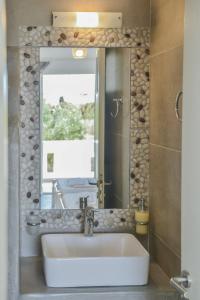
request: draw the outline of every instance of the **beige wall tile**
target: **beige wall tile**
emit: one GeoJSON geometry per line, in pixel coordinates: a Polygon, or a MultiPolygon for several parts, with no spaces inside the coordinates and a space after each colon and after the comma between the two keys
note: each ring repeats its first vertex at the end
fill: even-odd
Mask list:
{"type": "Polygon", "coordinates": [[[153,262],[150,265],[150,274],[152,275],[150,275],[153,282],[155,282],[158,286],[162,288],[163,287],[169,287],[170,285],[169,281],[169,277],[166,274],[160,267],[157,263],[153,262]]]}
{"type": "Polygon", "coordinates": [[[181,149],[181,122],[178,121],[175,114],[175,101],[177,93],[182,90],[183,66],[183,48],[181,47],[151,58],[151,89],[150,112],[151,127],[150,134],[150,141],[154,144],[158,144],[177,149],[181,149]]]}
{"type": "Polygon", "coordinates": [[[183,44],[184,22],[184,0],[151,0],[151,85],[150,92],[151,96],[150,101],[150,171],[150,207],[151,217],[150,221],[151,237],[151,253],[156,261],[170,277],[180,273],[181,233],[181,196],[180,192],[181,178],[181,123],[176,119],[175,112],[175,101],[177,93],[182,90],[183,64],[183,44]]]}
{"type": "Polygon", "coordinates": [[[181,262],[180,257],[179,257],[172,252],[166,245],[166,244],[162,242],[159,238],[154,235],[151,235],[151,239],[150,243],[151,253],[152,253],[155,260],[165,272],[169,277],[175,276],[178,274],[180,274],[181,266],[181,262]]]}
{"type": "Polygon", "coordinates": [[[18,39],[17,34],[19,25],[51,25],[51,11],[98,11],[123,12],[123,20],[124,26],[130,27],[137,26],[149,26],[150,18],[150,0],[125,0],[121,1],[111,0],[87,0],[89,1],[81,0],[58,0],[47,0],[43,1],[39,0],[7,0],[8,33],[8,45],[18,45],[18,39]]]}
{"type": "Polygon", "coordinates": [[[151,231],[165,241],[165,242],[172,251],[178,255],[180,255],[181,247],[181,224],[180,220],[181,212],[181,194],[180,190],[181,168],[181,153],[179,152],[169,150],[156,146],[151,145],[150,150],[150,203],[151,225],[151,231]]]}
{"type": "Polygon", "coordinates": [[[154,55],[161,52],[166,51],[172,48],[183,45],[184,27],[184,0],[152,0],[151,9],[151,54],[154,55]]]}

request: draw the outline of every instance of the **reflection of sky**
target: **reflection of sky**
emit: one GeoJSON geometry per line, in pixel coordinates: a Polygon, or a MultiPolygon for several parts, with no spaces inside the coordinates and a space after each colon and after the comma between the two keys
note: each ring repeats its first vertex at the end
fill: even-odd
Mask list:
{"type": "Polygon", "coordinates": [[[58,103],[60,96],[64,97],[65,101],[70,102],[77,105],[90,102],[94,102],[95,96],[95,74],[67,74],[61,75],[43,75],[43,99],[48,103],[54,105],[58,103]]]}

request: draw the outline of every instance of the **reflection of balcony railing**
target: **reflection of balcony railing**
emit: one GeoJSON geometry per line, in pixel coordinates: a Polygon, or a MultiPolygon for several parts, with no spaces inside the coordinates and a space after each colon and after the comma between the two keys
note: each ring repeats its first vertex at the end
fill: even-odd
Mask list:
{"type": "Polygon", "coordinates": [[[83,201],[81,200],[88,197],[88,205],[98,209],[98,205],[97,192],[98,192],[97,181],[93,178],[54,178],[50,179],[45,178],[43,181],[43,197],[42,205],[48,209],[52,208],[61,209],[78,209],[82,208],[87,205],[81,202],[83,201]],[[47,205],[45,206],[45,196],[50,199],[47,199],[47,205]]]}

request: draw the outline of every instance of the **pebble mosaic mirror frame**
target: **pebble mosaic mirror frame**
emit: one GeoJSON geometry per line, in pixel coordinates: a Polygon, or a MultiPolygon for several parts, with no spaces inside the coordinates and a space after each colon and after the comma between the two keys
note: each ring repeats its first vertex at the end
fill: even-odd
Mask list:
{"type": "Polygon", "coordinates": [[[149,161],[149,53],[149,28],[97,29],[89,29],[41,27],[30,26],[28,27],[22,26],[19,30],[20,62],[20,184],[21,218],[21,225],[23,230],[27,214],[39,214],[41,221],[41,228],[49,228],[60,229],[68,231],[80,231],[81,215],[79,210],[65,210],[61,211],[51,210],[39,210],[40,188],[40,88],[40,61],[39,57],[40,47],[127,47],[131,48],[131,70],[130,74],[131,82],[131,88],[130,92],[131,96],[130,145],[130,197],[129,208],[125,209],[102,209],[96,212],[98,220],[96,224],[98,230],[106,230],[106,228],[110,230],[120,230],[133,228],[133,218],[134,208],[141,197],[148,199],[149,161]]]}

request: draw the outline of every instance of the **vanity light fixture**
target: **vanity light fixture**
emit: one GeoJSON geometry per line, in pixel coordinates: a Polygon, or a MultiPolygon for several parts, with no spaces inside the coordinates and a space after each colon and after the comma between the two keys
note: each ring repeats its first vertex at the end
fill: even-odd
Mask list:
{"type": "Polygon", "coordinates": [[[83,59],[87,57],[87,48],[72,48],[72,54],[73,58],[78,59],[83,59]]]}
{"type": "Polygon", "coordinates": [[[122,26],[122,13],[118,12],[52,12],[53,18],[53,27],[79,28],[121,28],[122,26]]]}
{"type": "Polygon", "coordinates": [[[76,15],[76,27],[94,27],[94,28],[99,26],[99,17],[98,13],[94,12],[87,13],[81,12],[77,12],[76,15]]]}

